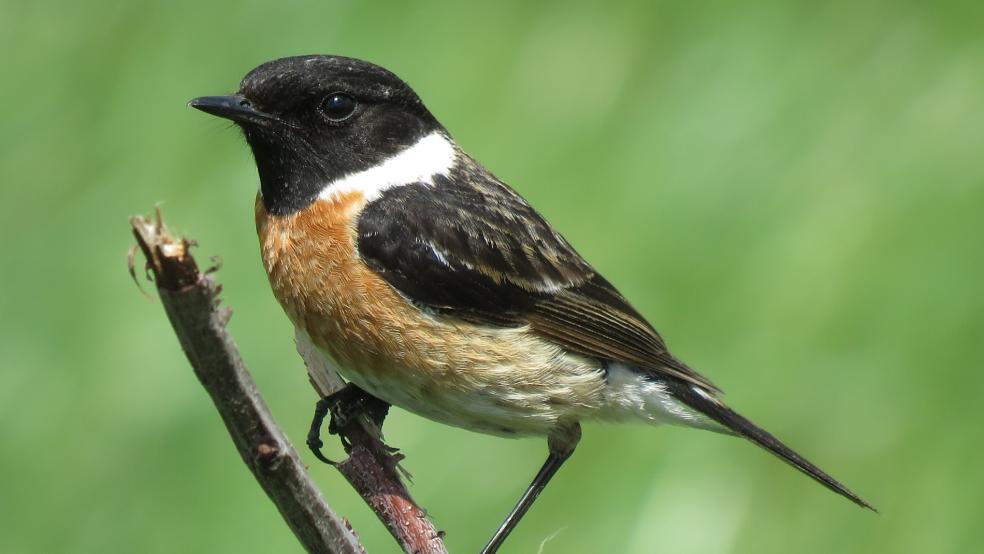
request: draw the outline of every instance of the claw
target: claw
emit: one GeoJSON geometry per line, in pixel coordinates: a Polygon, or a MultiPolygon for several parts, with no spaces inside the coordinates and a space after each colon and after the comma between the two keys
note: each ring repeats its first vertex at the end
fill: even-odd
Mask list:
{"type": "MultiPolygon", "coordinates": [[[[329,411],[329,397],[325,397],[317,402],[312,422],[307,437],[306,444],[318,460],[329,465],[335,466],[337,463],[325,457],[321,450],[324,445],[320,437],[320,432],[323,422],[329,411]]],[[[329,431],[331,431],[332,423],[329,423],[329,431]]]]}
{"type": "MultiPolygon", "coordinates": [[[[327,464],[334,466],[336,462],[330,460],[322,454],[323,443],[321,439],[321,430],[325,418],[330,416],[327,430],[329,434],[338,436],[346,452],[351,450],[352,444],[346,435],[346,428],[361,415],[365,413],[380,429],[388,412],[389,404],[370,395],[355,385],[349,384],[347,386],[321,399],[317,402],[311,425],[307,437],[307,445],[317,459],[327,464]]],[[[383,450],[393,453],[394,465],[403,457],[397,454],[395,449],[384,444],[379,437],[373,436],[372,439],[379,442],[383,450]]]]}

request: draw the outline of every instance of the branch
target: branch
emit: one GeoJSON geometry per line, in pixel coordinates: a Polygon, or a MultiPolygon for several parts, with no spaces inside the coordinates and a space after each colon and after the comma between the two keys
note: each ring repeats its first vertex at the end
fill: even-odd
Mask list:
{"type": "MultiPolygon", "coordinates": [[[[148,274],[152,273],[162,302],[180,343],[201,383],[211,397],[242,459],[270,498],[305,549],[311,553],[364,554],[364,550],[353,531],[343,519],[333,512],[312,480],[294,448],[276,423],[243,362],[236,345],[225,327],[232,311],[218,307],[220,287],[210,276],[211,270],[201,272],[189,251],[192,242],[172,236],[164,225],[158,212],[155,220],[138,216],[131,218],[131,225],[139,247],[146,258],[148,274]]],[[[442,538],[411,498],[396,472],[393,455],[380,440],[378,431],[360,417],[358,424],[346,426],[346,438],[351,442],[350,457],[338,465],[340,471],[376,513],[406,552],[426,554],[446,554],[442,538]]],[[[315,383],[320,393],[330,393],[330,383],[315,383]]],[[[131,251],[130,272],[135,276],[133,255],[131,251]]]]}

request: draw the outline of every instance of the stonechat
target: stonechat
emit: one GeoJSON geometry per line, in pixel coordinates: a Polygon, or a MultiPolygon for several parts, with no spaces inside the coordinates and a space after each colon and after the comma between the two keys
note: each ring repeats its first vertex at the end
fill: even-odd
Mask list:
{"type": "Polygon", "coordinates": [[[868,509],[872,506],[789,447],[727,406],[717,386],[670,353],[660,335],[614,286],[598,273],[526,200],[461,149],[406,82],[384,68],[350,57],[315,55],[280,59],[260,65],[244,78],[237,94],[196,98],[189,105],[238,124],[253,153],[261,182],[254,210],[264,266],[273,290],[306,347],[320,357],[323,366],[380,400],[446,424],[504,437],[546,436],[549,456],[532,483],[483,550],[495,551],[578,444],[581,420],[672,423],[743,437],[774,454],[833,491],[868,509]]]}

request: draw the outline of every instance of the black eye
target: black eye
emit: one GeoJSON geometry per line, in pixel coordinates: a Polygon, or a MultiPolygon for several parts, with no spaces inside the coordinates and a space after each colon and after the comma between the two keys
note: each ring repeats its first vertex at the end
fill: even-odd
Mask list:
{"type": "Polygon", "coordinates": [[[343,121],[351,116],[354,112],[357,106],[356,100],[350,95],[343,93],[332,93],[325,98],[321,106],[321,110],[330,121],[337,122],[343,121]]]}

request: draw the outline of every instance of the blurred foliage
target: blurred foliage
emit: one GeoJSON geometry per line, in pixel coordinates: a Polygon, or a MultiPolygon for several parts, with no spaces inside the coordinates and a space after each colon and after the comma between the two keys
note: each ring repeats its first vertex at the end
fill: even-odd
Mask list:
{"type": "MultiPolygon", "coordinates": [[[[301,53],[337,53],[373,60],[406,78],[467,150],[528,197],[664,334],[676,353],[724,387],[732,404],[824,467],[882,510],[881,516],[862,511],[750,445],[725,437],[682,429],[588,425],[580,448],[507,544],[506,552],[708,552],[967,552],[981,549],[984,475],[979,469],[984,311],[982,242],[984,197],[984,37],[980,2],[846,2],[483,3],[393,2],[36,2],[0,0],[2,132],[0,136],[0,422],[0,551],[14,553],[87,552],[291,552],[299,547],[241,462],[178,347],[158,303],[140,295],[125,272],[129,214],[147,212],[159,201],[171,226],[201,241],[200,258],[221,254],[225,301],[236,309],[231,328],[282,426],[300,440],[315,400],[293,348],[291,328],[270,294],[258,258],[251,211],[257,179],[248,149],[231,126],[184,107],[188,98],[234,90],[244,72],[267,59],[301,53]]],[[[510,508],[545,456],[543,441],[495,439],[443,426],[395,410],[386,435],[407,454],[416,498],[427,507],[454,552],[476,551],[510,508]]],[[[350,518],[372,553],[395,549],[372,514],[330,467],[311,468],[336,510],[350,518]]]]}

